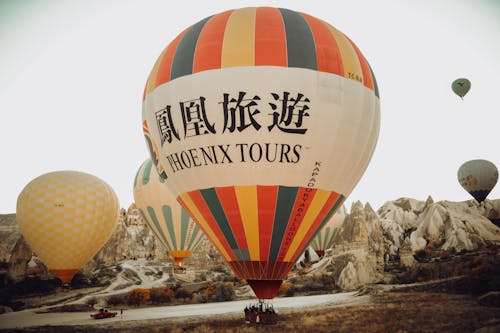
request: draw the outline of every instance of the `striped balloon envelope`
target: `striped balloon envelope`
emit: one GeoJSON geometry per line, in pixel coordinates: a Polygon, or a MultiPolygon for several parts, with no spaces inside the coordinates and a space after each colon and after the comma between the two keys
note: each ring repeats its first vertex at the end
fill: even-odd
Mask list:
{"type": "Polygon", "coordinates": [[[344,204],[317,233],[314,237],[310,244],[315,251],[320,257],[324,255],[326,250],[332,248],[333,244],[333,241],[338,229],[343,223],[345,218],[348,213],[347,209],[344,204]]]}
{"type": "Polygon", "coordinates": [[[193,221],[184,208],[180,205],[164,183],[166,182],[158,173],[151,159],[147,159],[140,167],[136,175],[134,182],[134,195],[135,203],[140,211],[143,218],[173,259],[176,266],[181,266],[185,258],[191,257],[192,253],[200,244],[203,240],[204,236],[200,229],[193,221]]]}
{"type": "Polygon", "coordinates": [[[380,121],[379,94],[374,74],[358,47],[347,37],[328,23],[309,15],[282,8],[258,7],[231,10],[208,17],[185,29],[165,48],[154,65],[146,84],[143,97],[143,127],[150,152],[174,194],[222,255],[238,277],[247,279],[257,297],[265,299],[273,298],[296,260],[318,229],[322,227],[342,204],[367,168],[377,141],[380,121]]]}
{"type": "Polygon", "coordinates": [[[52,274],[60,279],[63,283],[68,284],[76,273],[95,255],[108,240],[116,228],[119,216],[119,202],[112,188],[102,180],[90,174],[74,171],[56,171],[39,176],[26,185],[19,195],[17,201],[16,218],[24,238],[37,255],[50,270],[52,274]]]}

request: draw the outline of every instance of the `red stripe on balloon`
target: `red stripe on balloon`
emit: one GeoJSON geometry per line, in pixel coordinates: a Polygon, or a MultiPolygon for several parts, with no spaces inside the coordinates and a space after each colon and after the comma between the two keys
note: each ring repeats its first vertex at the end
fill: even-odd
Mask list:
{"type": "Polygon", "coordinates": [[[220,202],[222,206],[227,220],[230,226],[236,241],[239,249],[248,249],[245,232],[239,208],[237,196],[236,195],[234,186],[230,186],[226,187],[220,187],[216,188],[216,192],[220,202]]]}
{"type": "Polygon", "coordinates": [[[278,186],[262,186],[258,185],[257,188],[258,220],[259,226],[259,249],[261,261],[267,261],[269,257],[269,251],[270,247],[275,214],[278,191],[278,186]]]}
{"type": "Polygon", "coordinates": [[[344,76],[344,71],[342,57],[336,40],[325,23],[318,19],[305,13],[300,13],[307,21],[313,35],[316,50],[317,64],[317,71],[326,72],[344,76]]]}
{"type": "MultiPolygon", "coordinates": [[[[341,195],[335,192],[332,192],[324,205],[315,219],[313,223],[298,247],[296,251],[292,257],[292,262],[302,253],[303,249],[307,244],[313,236],[320,226],[328,214],[334,206],[338,201],[341,195]]],[[[340,209],[341,205],[338,206],[340,209]]]]}
{"type": "Polygon", "coordinates": [[[264,7],[260,7],[256,9],[255,36],[255,66],[287,66],[287,57],[286,36],[285,29],[280,11],[276,8],[264,7]]]}
{"type": "Polygon", "coordinates": [[[233,11],[232,9],[214,16],[205,24],[198,38],[195,51],[193,63],[193,73],[199,72],[212,69],[219,69],[221,66],[223,43],[226,25],[229,18],[233,11]]]}
{"type": "Polygon", "coordinates": [[[162,58],[161,57],[160,63],[158,67],[157,74],[155,82],[153,89],[154,89],[160,85],[170,81],[171,75],[172,64],[176,49],[184,34],[192,27],[188,27],[188,28],[181,32],[167,47],[162,58]]]}

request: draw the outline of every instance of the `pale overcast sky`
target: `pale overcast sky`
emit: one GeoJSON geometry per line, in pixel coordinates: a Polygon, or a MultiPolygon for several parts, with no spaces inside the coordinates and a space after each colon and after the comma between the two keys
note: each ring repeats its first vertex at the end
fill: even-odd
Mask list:
{"type": "MultiPolygon", "coordinates": [[[[464,201],[470,198],[457,181],[457,168],[469,159],[488,159],[500,168],[500,87],[500,0],[375,0],[289,1],[152,1],[132,0],[32,1],[0,0],[0,154],[1,158],[0,213],[14,213],[18,194],[29,181],[42,174],[58,170],[76,170],[94,174],[109,183],[115,190],[123,208],[133,203],[132,185],[136,171],[148,155],[141,125],[142,94],[147,77],[160,52],[184,28],[208,16],[228,9],[263,5],[287,8],[307,13],[331,23],[354,41],[370,63],[379,84],[381,100],[381,128],[377,147],[368,169],[347,201],[348,207],[354,201],[370,202],[376,210],[386,201],[406,196],[424,201],[429,194],[436,200],[464,201]],[[463,101],[450,90],[451,81],[460,77],[470,78],[473,87],[463,101]]],[[[496,186],[489,198],[500,199],[500,185],[496,186]]]]}

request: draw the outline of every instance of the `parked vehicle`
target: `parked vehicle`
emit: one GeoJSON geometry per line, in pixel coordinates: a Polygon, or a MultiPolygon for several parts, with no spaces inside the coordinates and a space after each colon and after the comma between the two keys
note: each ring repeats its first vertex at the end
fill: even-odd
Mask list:
{"type": "Polygon", "coordinates": [[[101,308],[99,311],[95,313],[90,315],[92,319],[101,319],[115,317],[117,314],[117,312],[113,312],[109,311],[106,309],[101,308]]]}

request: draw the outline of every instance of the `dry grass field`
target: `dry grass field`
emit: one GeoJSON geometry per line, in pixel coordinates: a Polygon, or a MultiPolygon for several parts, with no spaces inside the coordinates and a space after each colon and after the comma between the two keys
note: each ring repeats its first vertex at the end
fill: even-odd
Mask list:
{"type": "Polygon", "coordinates": [[[43,327],[27,329],[22,332],[117,332],[132,333],[162,332],[179,333],[183,332],[208,333],[235,332],[233,333],[300,332],[320,333],[325,332],[362,332],[366,333],[385,332],[459,332],[463,333],[472,332],[491,333],[500,331],[500,308],[481,306],[477,300],[477,296],[441,293],[415,292],[386,292],[379,294],[373,295],[370,301],[362,304],[338,307],[310,308],[299,310],[282,311],[277,324],[268,326],[252,324],[248,324],[243,321],[243,311],[241,316],[231,315],[217,317],[124,322],[119,325],[80,326],[64,327],[43,327]]]}

